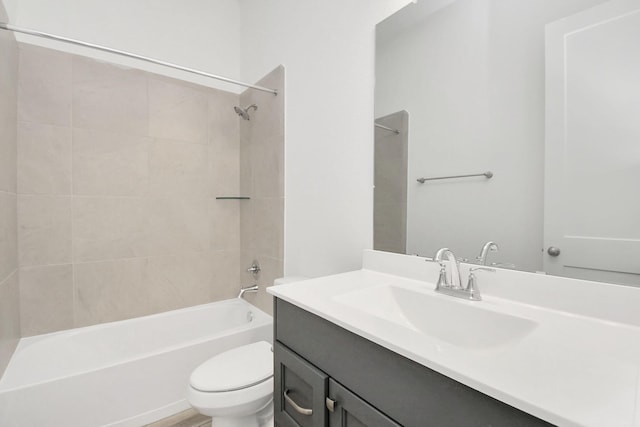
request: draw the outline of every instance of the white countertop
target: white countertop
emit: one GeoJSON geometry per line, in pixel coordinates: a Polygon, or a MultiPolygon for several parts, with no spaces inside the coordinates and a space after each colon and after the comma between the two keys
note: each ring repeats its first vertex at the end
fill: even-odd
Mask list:
{"type": "MultiPolygon", "coordinates": [[[[433,266],[423,267],[424,259],[366,251],[364,266],[361,270],[269,288],[270,293],[412,360],[506,403],[558,426],[640,427],[640,329],[638,325],[589,316],[582,313],[551,308],[484,293],[482,302],[473,302],[437,294],[433,290],[438,271],[433,266]],[[390,284],[394,286],[463,304],[481,304],[484,309],[532,320],[538,325],[524,337],[504,345],[487,348],[462,348],[434,337],[425,335],[385,318],[385,314],[354,309],[340,301],[339,296],[351,292],[390,284]],[[395,260],[413,263],[406,275],[399,273],[395,260]],[[415,279],[424,267],[430,281],[415,279]]],[[[510,277],[520,277],[521,281],[536,280],[535,275],[509,272],[510,277]]],[[[478,279],[481,291],[483,284],[495,278],[484,275],[478,279]]],[[[582,281],[572,281],[566,286],[579,286],[582,281]]],[[[640,288],[621,292],[639,292],[633,298],[640,294],[640,288]]],[[[464,328],[463,319],[452,319],[460,322],[459,328],[464,328]]],[[[525,288],[531,285],[513,285],[525,288]]],[[[574,298],[581,298],[580,292],[574,298]]]]}

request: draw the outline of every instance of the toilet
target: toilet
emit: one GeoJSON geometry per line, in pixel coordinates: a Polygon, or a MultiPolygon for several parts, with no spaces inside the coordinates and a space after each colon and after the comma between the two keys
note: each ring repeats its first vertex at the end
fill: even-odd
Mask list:
{"type": "MultiPolygon", "coordinates": [[[[191,375],[187,395],[188,401],[199,413],[213,417],[213,427],[273,427],[273,391],[274,387],[273,372],[273,354],[272,345],[264,340],[228,350],[209,359],[195,369],[191,375]]],[[[275,279],[274,286],[308,279],[300,275],[275,279]]]]}
{"type": "Polygon", "coordinates": [[[273,427],[273,358],[272,345],[264,340],[232,349],[214,356],[195,369],[191,375],[187,395],[188,402],[201,414],[212,416],[214,427],[273,427]]]}

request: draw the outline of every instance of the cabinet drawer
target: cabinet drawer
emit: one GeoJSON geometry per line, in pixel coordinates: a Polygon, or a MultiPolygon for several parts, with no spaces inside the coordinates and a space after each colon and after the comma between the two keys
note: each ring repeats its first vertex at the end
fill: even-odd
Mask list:
{"type": "Polygon", "coordinates": [[[325,427],[326,421],[325,399],[327,395],[328,385],[328,376],[302,358],[276,341],[274,347],[275,364],[274,369],[274,417],[277,427],[325,427]]]}

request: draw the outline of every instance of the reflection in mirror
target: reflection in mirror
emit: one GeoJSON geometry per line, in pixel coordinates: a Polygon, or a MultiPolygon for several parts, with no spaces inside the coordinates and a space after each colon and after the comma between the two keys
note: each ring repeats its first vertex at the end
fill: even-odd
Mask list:
{"type": "Polygon", "coordinates": [[[573,277],[640,286],[640,198],[636,183],[640,182],[640,123],[633,118],[640,114],[640,50],[632,48],[640,37],[640,13],[620,7],[639,8],[621,0],[420,0],[380,23],[377,28],[375,115],[378,124],[390,119],[398,111],[408,112],[407,119],[406,210],[388,205],[406,198],[404,193],[380,196],[377,191],[382,183],[379,170],[395,162],[385,145],[401,135],[384,135],[376,128],[375,169],[374,248],[431,257],[439,247],[450,247],[458,257],[474,261],[487,241],[497,242],[501,251],[489,253],[488,264],[573,277]],[[475,174],[493,171],[492,179],[481,176],[418,182],[417,178],[475,174]],[[555,137],[549,123],[571,130],[571,134],[555,137]],[[570,168],[559,172],[552,168],[555,161],[570,168]],[[571,108],[566,118],[553,112],[571,108]],[[545,28],[549,32],[547,42],[545,60],[545,28]],[[405,229],[397,228],[405,220],[405,229]]]}
{"type": "Polygon", "coordinates": [[[408,113],[404,110],[376,119],[375,126],[374,157],[375,161],[374,170],[374,249],[383,251],[403,253],[406,247],[407,174],[408,113]]]}

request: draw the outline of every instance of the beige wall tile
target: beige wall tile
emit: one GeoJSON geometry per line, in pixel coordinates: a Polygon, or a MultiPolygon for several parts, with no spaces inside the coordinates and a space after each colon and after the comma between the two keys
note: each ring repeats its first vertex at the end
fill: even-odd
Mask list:
{"type": "Polygon", "coordinates": [[[71,55],[57,51],[29,45],[21,44],[19,51],[19,77],[18,116],[20,121],[65,126],[71,126],[71,86],[72,72],[71,55]]]}
{"type": "MultiPolygon", "coordinates": [[[[21,135],[21,191],[38,194],[13,198],[14,213],[17,203],[20,211],[19,240],[26,278],[23,298],[27,307],[24,329],[30,334],[69,327],[71,313],[76,327],[235,297],[241,284],[252,284],[249,276],[240,272],[240,235],[260,257],[273,256],[273,263],[281,266],[282,240],[282,202],[279,175],[284,163],[276,149],[281,143],[282,123],[267,123],[270,117],[284,117],[270,109],[283,107],[283,97],[245,95],[260,105],[250,122],[241,121],[232,108],[242,104],[238,95],[200,87],[83,58],[65,55],[61,62],[57,52],[35,48],[22,59],[31,64],[46,64],[48,57],[59,61],[68,68],[66,86],[55,84],[33,70],[21,80],[34,81],[41,90],[33,92],[52,106],[66,99],[66,114],[49,114],[52,108],[32,103],[32,87],[20,93],[29,96],[23,112],[21,135]],[[214,201],[214,197],[240,195],[240,126],[244,134],[243,178],[260,193],[257,201],[214,201]],[[71,289],[72,295],[67,299],[59,297],[71,289]],[[74,275],[68,273],[72,257],[74,275]],[[75,276],[75,282],[70,289],[68,283],[75,276]],[[240,221],[247,222],[241,233],[240,221]],[[275,206],[277,212],[265,212],[275,206]]],[[[268,267],[268,282],[278,269],[268,267]]],[[[266,297],[260,294],[260,304],[267,306],[266,297]]],[[[10,262],[3,267],[0,260],[0,269],[11,270],[10,262]]],[[[10,210],[11,200],[3,203],[10,210]]]]}
{"type": "Polygon", "coordinates": [[[148,186],[149,152],[151,145],[151,138],[112,132],[75,128],[73,132],[73,194],[80,195],[137,196],[146,194],[148,186]]]}
{"type": "Polygon", "coordinates": [[[187,85],[165,80],[149,78],[149,135],[157,138],[177,140],[185,142],[204,144],[208,143],[208,117],[207,113],[208,103],[206,90],[197,90],[187,85]]]}
{"type": "Polygon", "coordinates": [[[255,199],[247,200],[240,204],[240,242],[242,251],[253,250],[255,245],[253,241],[254,229],[254,209],[255,205],[253,202],[255,199]]]}
{"type": "Polygon", "coordinates": [[[209,162],[209,168],[211,188],[211,197],[228,196],[235,196],[239,195],[240,177],[239,169],[240,165],[239,154],[240,156],[240,148],[238,143],[232,144],[219,144],[216,142],[210,147],[209,162]]]}
{"type": "Polygon", "coordinates": [[[240,286],[245,286],[248,284],[242,283],[239,272],[240,268],[239,259],[240,261],[240,255],[239,251],[212,251],[210,261],[212,265],[212,280],[210,284],[210,301],[217,301],[237,297],[240,286]]]}
{"type": "Polygon", "coordinates": [[[208,159],[209,151],[207,145],[187,144],[174,141],[156,139],[150,148],[149,161],[149,194],[153,196],[170,197],[205,197],[209,195],[210,182],[208,178],[208,159]]]}
{"type": "Polygon", "coordinates": [[[74,314],[75,318],[75,326],[79,327],[94,324],[125,319],[149,314],[149,290],[147,285],[148,281],[146,276],[148,259],[134,259],[113,261],[82,263],[74,265],[75,298],[74,314]]]}
{"type": "Polygon", "coordinates": [[[176,256],[150,258],[148,265],[148,271],[147,275],[150,304],[151,312],[161,312],[205,303],[209,302],[210,287],[213,275],[213,266],[210,259],[210,252],[202,252],[198,253],[187,253],[176,256]]]}
{"type": "Polygon", "coordinates": [[[141,71],[130,69],[125,69],[101,62],[86,58],[73,56],[73,127],[80,128],[102,130],[146,136],[148,132],[149,121],[148,116],[147,81],[146,74],[141,71]]]}
{"type": "Polygon", "coordinates": [[[71,198],[64,196],[19,195],[18,200],[18,225],[19,259],[20,266],[29,266],[71,263],[71,198]]]}
{"type": "Polygon", "coordinates": [[[241,141],[240,152],[240,164],[239,168],[240,182],[240,192],[241,194],[249,197],[254,196],[254,190],[253,186],[254,180],[254,172],[252,166],[252,145],[245,141],[241,141]]]}
{"type": "MultiPolygon", "coordinates": [[[[14,35],[7,31],[2,31],[0,35],[0,220],[0,378],[4,372],[17,345],[20,337],[19,290],[19,275],[17,267],[17,199],[16,195],[17,181],[17,130],[18,50],[14,35]]],[[[0,3],[0,18],[7,18],[4,8],[0,3]]]]}
{"type": "Polygon", "coordinates": [[[277,135],[268,139],[263,139],[254,144],[249,148],[250,164],[250,169],[252,172],[252,195],[256,197],[270,198],[271,197],[284,197],[284,135],[277,135]]]}
{"type": "Polygon", "coordinates": [[[212,250],[240,250],[240,204],[247,202],[243,200],[219,200],[213,199],[209,201],[209,215],[211,223],[210,228],[211,233],[210,244],[212,250]]]}
{"type": "Polygon", "coordinates": [[[240,106],[240,99],[239,95],[212,89],[208,96],[208,107],[209,135],[211,145],[219,144],[237,144],[239,132],[240,118],[234,111],[234,106],[240,106]]]}
{"type": "Polygon", "coordinates": [[[406,204],[387,204],[375,201],[374,206],[375,215],[374,220],[374,249],[384,251],[399,253],[406,253],[406,215],[405,208],[406,204]]]}
{"type": "Polygon", "coordinates": [[[16,347],[21,336],[20,331],[19,276],[16,270],[10,276],[0,283],[0,377],[1,377],[16,347]]]}
{"type": "Polygon", "coordinates": [[[251,250],[261,255],[279,259],[283,258],[284,225],[283,221],[284,215],[284,199],[280,198],[264,199],[255,198],[250,201],[252,205],[251,226],[251,233],[247,249],[251,250]]]}
{"type": "Polygon", "coordinates": [[[89,197],[73,197],[73,246],[74,262],[80,262],[119,259],[146,256],[148,252],[147,226],[148,214],[148,204],[146,200],[138,198],[89,197]]]}
{"type": "Polygon", "coordinates": [[[16,42],[11,33],[4,31],[0,35],[0,74],[0,136],[0,190],[16,192],[16,133],[17,111],[18,58],[16,42]]]}
{"type": "Polygon", "coordinates": [[[4,101],[1,97],[5,96],[0,92],[0,135],[3,135],[0,139],[0,191],[16,192],[17,172],[17,134],[15,117],[9,117],[10,112],[4,101]]]}
{"type": "Polygon", "coordinates": [[[18,265],[17,254],[18,249],[17,232],[17,211],[16,209],[17,199],[16,195],[4,192],[0,192],[0,282],[16,270],[18,265]]]}
{"type": "Polygon", "coordinates": [[[22,194],[71,195],[71,128],[36,123],[20,122],[18,126],[18,192],[22,194]]]}
{"type": "Polygon", "coordinates": [[[210,223],[208,212],[208,199],[200,198],[179,199],[175,198],[154,198],[149,200],[149,207],[146,221],[148,236],[148,252],[151,256],[174,255],[186,252],[201,252],[209,249],[210,223]]]}
{"type": "Polygon", "coordinates": [[[73,307],[73,282],[72,265],[62,265],[22,268],[20,272],[20,286],[21,330],[23,336],[30,336],[72,328],[74,324],[73,307]]]}

